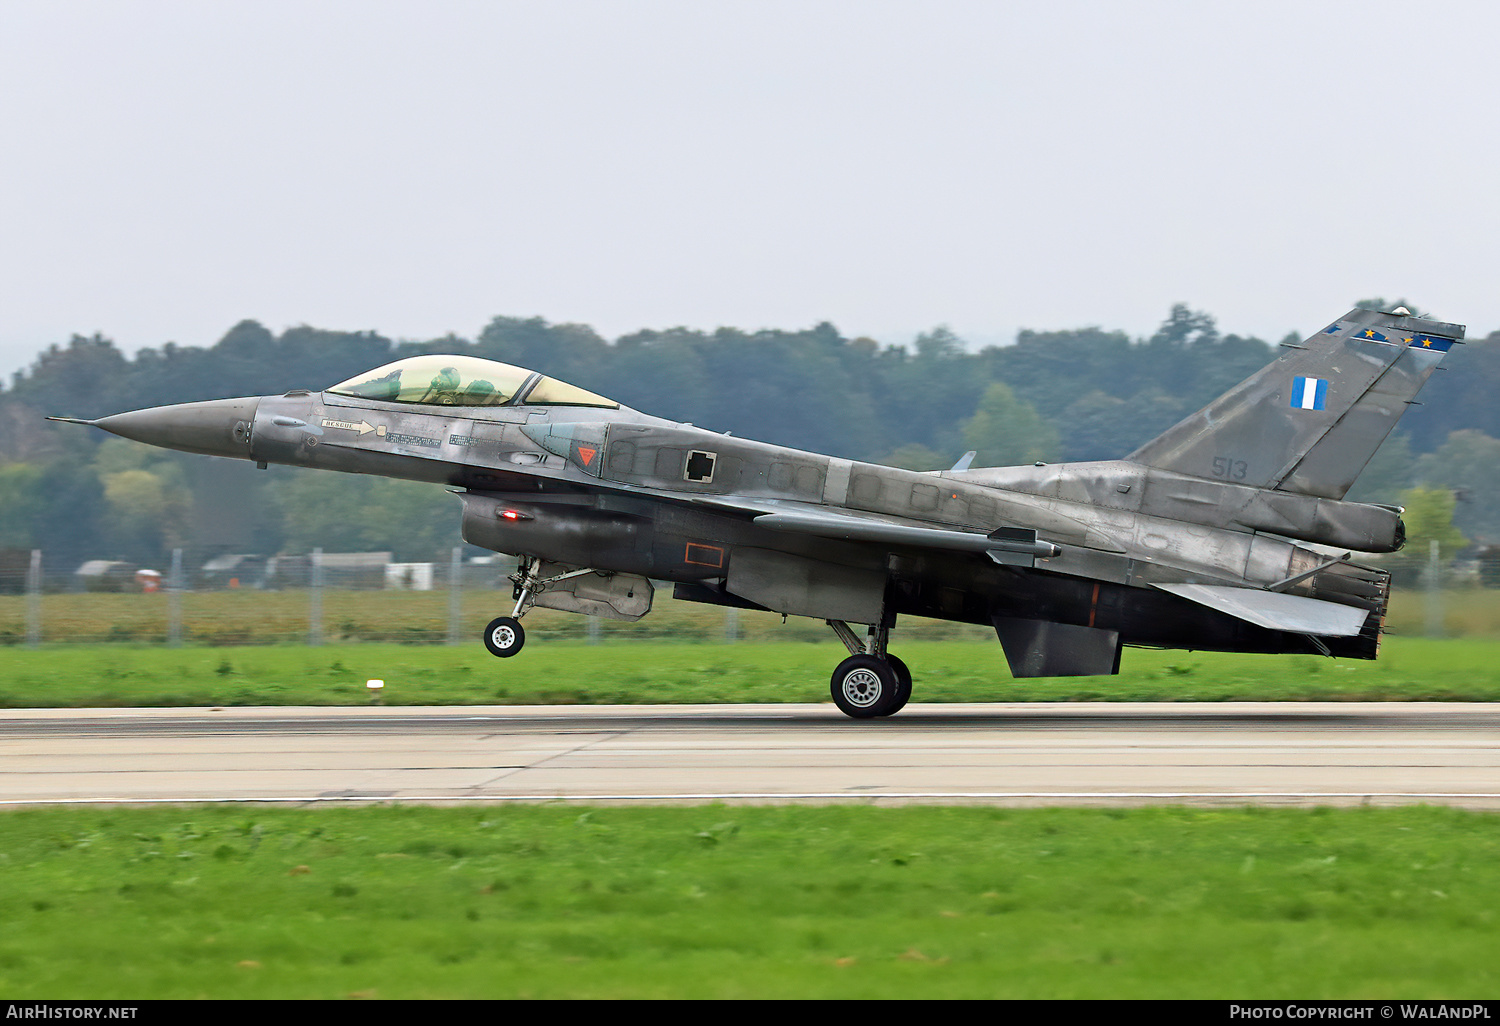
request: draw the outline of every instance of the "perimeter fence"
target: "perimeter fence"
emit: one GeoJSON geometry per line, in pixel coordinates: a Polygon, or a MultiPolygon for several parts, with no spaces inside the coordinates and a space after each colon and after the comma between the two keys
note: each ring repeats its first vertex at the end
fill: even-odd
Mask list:
{"type": "MultiPolygon", "coordinates": [[[[63,565],[40,551],[0,554],[0,645],[97,644],[166,645],[233,645],[374,642],[413,644],[477,644],[486,622],[513,611],[513,556],[466,558],[457,547],[426,563],[392,562],[389,553],[311,553],[265,559],[244,556],[220,557],[196,564],[177,551],[166,571],[155,571],[120,562],[99,560],[63,565]]],[[[534,607],[524,619],[529,636],[583,640],[678,640],[713,643],[766,640],[827,641],[833,636],[821,622],[795,618],[784,624],[776,614],[672,600],[672,585],[657,582],[652,612],[639,622],[622,622],[534,607]]],[[[928,623],[921,631],[928,638],[993,637],[992,631],[971,625],[928,623]]]]}

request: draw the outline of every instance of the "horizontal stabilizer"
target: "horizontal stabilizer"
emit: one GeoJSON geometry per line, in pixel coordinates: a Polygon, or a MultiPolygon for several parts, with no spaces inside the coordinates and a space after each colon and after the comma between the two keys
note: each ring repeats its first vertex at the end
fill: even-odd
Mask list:
{"type": "Polygon", "coordinates": [[[1324,600],[1247,588],[1191,584],[1157,584],[1158,588],[1245,621],[1268,629],[1322,636],[1346,637],[1358,635],[1368,616],[1367,610],[1324,600]]]}

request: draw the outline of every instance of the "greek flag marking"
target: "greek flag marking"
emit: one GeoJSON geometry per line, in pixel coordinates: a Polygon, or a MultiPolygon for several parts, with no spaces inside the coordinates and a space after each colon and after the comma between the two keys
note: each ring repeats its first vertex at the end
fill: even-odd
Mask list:
{"type": "Polygon", "coordinates": [[[1325,408],[1328,385],[1328,381],[1324,379],[1305,377],[1294,377],[1290,403],[1293,408],[1313,410],[1321,410],[1325,408]]]}

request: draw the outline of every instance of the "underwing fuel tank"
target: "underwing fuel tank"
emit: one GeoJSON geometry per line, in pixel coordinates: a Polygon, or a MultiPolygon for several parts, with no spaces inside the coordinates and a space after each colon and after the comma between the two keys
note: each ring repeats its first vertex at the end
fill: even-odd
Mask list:
{"type": "Polygon", "coordinates": [[[632,622],[640,619],[650,611],[654,596],[654,587],[646,577],[632,574],[612,572],[575,572],[571,566],[541,561],[537,568],[537,576],[548,583],[534,594],[533,601],[537,606],[607,619],[632,622]]]}
{"type": "Polygon", "coordinates": [[[647,574],[651,573],[653,524],[645,519],[575,506],[521,502],[475,493],[460,493],[464,506],[461,528],[463,540],[491,550],[510,554],[535,556],[551,562],[582,566],[605,566],[628,573],[647,574]]]}

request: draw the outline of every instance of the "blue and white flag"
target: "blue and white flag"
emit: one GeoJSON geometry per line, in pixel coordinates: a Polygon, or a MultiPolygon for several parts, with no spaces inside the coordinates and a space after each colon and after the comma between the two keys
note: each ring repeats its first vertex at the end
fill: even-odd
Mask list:
{"type": "Polygon", "coordinates": [[[1313,410],[1321,410],[1325,408],[1328,385],[1328,380],[1309,377],[1294,377],[1290,405],[1294,408],[1313,410]]]}

